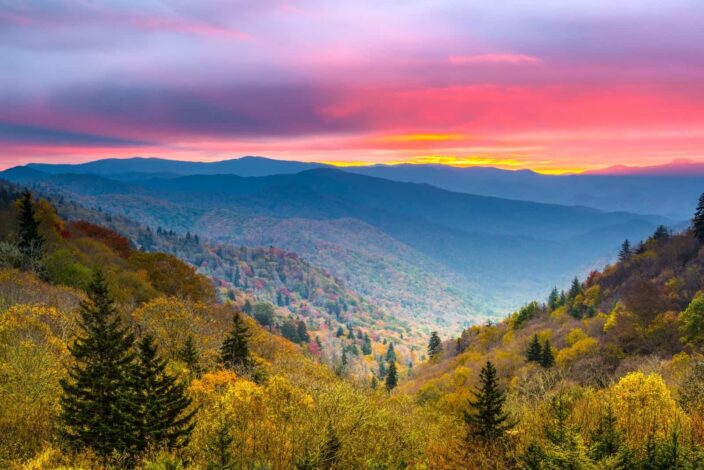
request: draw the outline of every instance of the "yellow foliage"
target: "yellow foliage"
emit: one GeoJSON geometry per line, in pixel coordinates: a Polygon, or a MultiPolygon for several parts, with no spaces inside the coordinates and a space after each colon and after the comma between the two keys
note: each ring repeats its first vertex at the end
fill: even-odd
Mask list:
{"type": "Polygon", "coordinates": [[[573,346],[578,342],[589,337],[582,329],[578,328],[573,328],[567,335],[565,339],[568,345],[573,346]]]}
{"type": "Polygon", "coordinates": [[[572,362],[579,358],[595,353],[597,349],[598,343],[596,339],[590,337],[586,337],[578,341],[568,348],[563,349],[558,352],[556,359],[557,365],[563,365],[572,362]]]}

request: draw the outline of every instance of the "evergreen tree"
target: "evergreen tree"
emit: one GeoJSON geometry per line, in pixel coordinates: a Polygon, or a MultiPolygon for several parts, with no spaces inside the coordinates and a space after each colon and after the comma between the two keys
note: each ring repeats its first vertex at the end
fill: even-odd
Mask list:
{"type": "Polygon", "coordinates": [[[97,271],[87,291],[88,299],[80,304],[79,333],[68,349],[74,360],[68,370],[68,379],[60,382],[63,392],[61,399],[62,436],[69,447],[76,449],[90,448],[100,456],[107,457],[115,452],[133,454],[138,450],[137,419],[133,411],[132,399],[134,394],[130,378],[134,365],[134,356],[132,349],[134,337],[122,327],[103,275],[97,271]]]}
{"type": "Polygon", "coordinates": [[[185,446],[194,425],[192,421],[195,412],[186,412],[192,401],[187,396],[186,388],[184,384],[177,382],[176,378],[166,372],[166,361],[157,355],[157,348],[151,335],[146,335],[139,342],[137,346],[137,363],[132,372],[133,385],[135,389],[135,396],[132,401],[132,408],[139,418],[137,444],[138,450],[143,451],[149,448],[165,447],[170,450],[185,446]]]}
{"type": "Polygon", "coordinates": [[[31,193],[25,189],[19,202],[18,227],[18,247],[21,253],[26,256],[35,259],[40,259],[45,239],[39,233],[39,223],[35,217],[35,208],[33,202],[31,193]]]}
{"type": "Polygon", "coordinates": [[[692,220],[692,227],[694,234],[696,238],[700,243],[704,243],[704,192],[700,197],[698,203],[695,214],[692,220]]]}
{"type": "Polygon", "coordinates": [[[206,447],[210,456],[211,456],[207,466],[207,470],[234,470],[237,468],[234,462],[231,447],[234,441],[230,429],[232,425],[231,421],[228,416],[221,412],[218,416],[218,422],[214,435],[206,447]]]}
{"type": "Polygon", "coordinates": [[[393,343],[389,343],[386,354],[385,358],[387,362],[395,362],[396,358],[396,356],[393,343]]]}
{"type": "Polygon", "coordinates": [[[526,352],[526,359],[530,362],[535,362],[540,363],[542,360],[543,349],[538,338],[537,334],[533,336],[533,337],[526,352]]]}
{"type": "Polygon", "coordinates": [[[613,412],[613,409],[609,406],[604,414],[601,418],[597,429],[592,433],[591,438],[592,443],[589,452],[590,457],[597,462],[607,460],[610,464],[609,468],[620,469],[624,470],[631,468],[632,458],[632,453],[624,444],[623,436],[617,426],[617,419],[613,412]]]}
{"type": "Polygon", "coordinates": [[[397,385],[398,381],[396,364],[395,361],[389,361],[388,372],[386,373],[385,384],[387,391],[393,390],[397,385]]]}
{"type": "Polygon", "coordinates": [[[428,346],[428,355],[431,359],[435,358],[438,354],[442,352],[442,343],[436,331],[432,331],[428,346]]]}
{"type": "Polygon", "coordinates": [[[631,254],[632,254],[629,240],[626,239],[622,244],[619,252],[618,257],[619,261],[624,261],[630,258],[631,254]]]}
{"type": "Polygon", "coordinates": [[[499,386],[496,369],[489,360],[480,372],[480,384],[473,393],[475,398],[470,403],[470,412],[465,411],[464,418],[465,422],[470,428],[473,435],[487,440],[496,440],[501,438],[506,431],[511,429],[516,425],[502,409],[506,400],[505,393],[499,386]]]}
{"type": "Polygon", "coordinates": [[[223,365],[227,368],[237,370],[247,370],[251,367],[252,363],[249,350],[248,341],[250,334],[246,325],[240,314],[237,311],[233,316],[233,325],[230,332],[224,341],[220,349],[220,359],[223,365]]]}
{"type": "Polygon", "coordinates": [[[539,362],[541,366],[545,368],[549,368],[553,366],[555,361],[554,354],[548,339],[546,341],[543,347],[539,362]]]}
{"type": "Polygon", "coordinates": [[[303,320],[299,320],[297,324],[297,333],[300,341],[302,342],[306,342],[306,343],[310,341],[310,339],[305,322],[303,320]]]}
{"type": "Polygon", "coordinates": [[[385,364],[383,361],[380,361],[379,364],[379,370],[378,374],[380,379],[384,379],[386,376],[387,372],[385,364]]]}
{"type": "Polygon", "coordinates": [[[559,293],[557,287],[554,287],[550,293],[547,301],[548,309],[551,311],[555,310],[556,308],[560,306],[559,304],[560,300],[559,293]]]}
{"type": "Polygon", "coordinates": [[[362,347],[362,351],[363,355],[368,355],[372,353],[371,340],[369,336],[365,333],[363,340],[362,347]]]}
{"type": "Polygon", "coordinates": [[[570,289],[568,293],[568,299],[571,301],[575,299],[577,295],[578,295],[582,293],[582,287],[577,277],[575,277],[572,282],[570,289]]]}
{"type": "Polygon", "coordinates": [[[354,331],[352,327],[350,326],[348,326],[348,339],[354,340],[355,338],[354,331]]]}
{"type": "Polygon", "coordinates": [[[343,326],[339,326],[336,332],[336,337],[340,337],[344,335],[344,331],[342,327],[343,326]]]}
{"type": "Polygon", "coordinates": [[[251,303],[249,299],[247,299],[244,304],[243,307],[243,312],[247,314],[251,314],[253,308],[251,303]]]}
{"type": "Polygon", "coordinates": [[[189,334],[184,343],[177,353],[177,358],[185,363],[189,369],[195,376],[199,376],[201,371],[199,366],[200,354],[195,344],[194,338],[192,334],[189,334]]]}
{"type": "Polygon", "coordinates": [[[656,229],[654,233],[651,238],[656,241],[661,241],[669,239],[671,235],[671,231],[665,226],[663,225],[659,225],[656,229]]]}

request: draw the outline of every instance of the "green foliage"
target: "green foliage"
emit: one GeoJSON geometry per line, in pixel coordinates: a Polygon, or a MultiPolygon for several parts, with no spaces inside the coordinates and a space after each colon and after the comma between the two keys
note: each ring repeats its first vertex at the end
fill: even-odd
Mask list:
{"type": "Polygon", "coordinates": [[[386,361],[389,362],[395,362],[396,360],[396,354],[394,349],[394,345],[393,343],[389,343],[385,357],[386,361]]]}
{"type": "Polygon", "coordinates": [[[240,314],[236,312],[233,316],[231,330],[221,346],[220,353],[220,362],[227,368],[238,371],[247,371],[251,368],[252,364],[248,343],[250,335],[249,330],[240,314]]]}
{"type": "Polygon", "coordinates": [[[692,220],[692,229],[696,238],[700,243],[704,243],[704,194],[702,194],[699,199],[695,214],[692,220]]]}
{"type": "Polygon", "coordinates": [[[629,240],[626,240],[622,243],[618,256],[619,261],[623,262],[630,258],[631,254],[632,254],[629,240]]]}
{"type": "Polygon", "coordinates": [[[137,346],[137,361],[131,372],[135,394],[131,401],[132,412],[137,415],[137,449],[142,452],[148,448],[165,448],[169,450],[177,449],[186,445],[188,437],[194,428],[193,420],[194,412],[186,412],[192,401],[187,397],[185,386],[177,381],[174,377],[166,372],[166,361],[158,357],[156,345],[152,336],[146,335],[139,342],[137,346]]]}
{"type": "Polygon", "coordinates": [[[540,305],[535,301],[533,301],[520,308],[513,316],[514,328],[518,329],[526,322],[531,319],[537,316],[540,312],[540,305]]]}
{"type": "Polygon", "coordinates": [[[81,289],[86,289],[91,281],[92,274],[90,269],[81,263],[77,262],[72,252],[65,248],[60,248],[46,256],[45,261],[47,277],[52,283],[64,285],[81,289]]]}
{"type": "Polygon", "coordinates": [[[252,311],[253,316],[258,323],[263,326],[270,326],[273,324],[274,312],[274,308],[272,304],[268,302],[258,302],[254,304],[252,311]]]}
{"type": "Polygon", "coordinates": [[[541,366],[545,368],[549,368],[553,366],[555,362],[555,358],[549,340],[546,340],[541,352],[539,361],[541,366]]]}
{"type": "Polygon", "coordinates": [[[515,424],[504,410],[504,406],[506,399],[505,391],[499,386],[496,368],[489,360],[480,372],[480,382],[478,387],[473,391],[474,399],[469,402],[469,411],[464,412],[464,419],[469,428],[471,434],[489,441],[501,439],[507,431],[513,428],[515,424]]]}
{"type": "Polygon", "coordinates": [[[704,341],[704,292],[698,291],[688,306],[681,315],[680,323],[681,321],[680,331],[683,335],[683,339],[688,342],[698,344],[704,341]]]}
{"type": "Polygon", "coordinates": [[[532,362],[540,362],[542,358],[542,348],[538,336],[534,335],[532,338],[530,343],[526,352],[526,357],[527,361],[532,362]]]}
{"type": "Polygon", "coordinates": [[[189,369],[196,377],[200,375],[201,372],[201,368],[199,364],[200,358],[200,353],[196,347],[195,340],[192,334],[189,334],[186,339],[182,347],[177,351],[177,358],[185,363],[189,369]]]}
{"type": "Polygon", "coordinates": [[[397,370],[395,361],[391,360],[389,363],[388,370],[385,376],[385,386],[387,391],[391,391],[397,386],[398,382],[397,370]]]}
{"type": "Polygon", "coordinates": [[[432,359],[434,358],[442,352],[442,344],[441,340],[436,331],[433,331],[429,340],[428,349],[428,356],[432,359]]]}
{"type": "Polygon", "coordinates": [[[74,449],[89,448],[105,458],[114,452],[131,454],[137,450],[137,438],[135,430],[135,419],[132,406],[133,390],[129,380],[134,357],[132,350],[133,336],[122,327],[104,278],[100,272],[96,272],[88,291],[88,300],[81,304],[79,332],[69,350],[75,362],[69,368],[69,380],[62,380],[63,395],[61,399],[63,428],[62,433],[65,442],[74,449]]]}
{"type": "Polygon", "coordinates": [[[18,247],[22,254],[30,259],[35,260],[42,257],[45,240],[43,236],[39,233],[39,223],[35,216],[35,209],[31,193],[25,189],[19,202],[18,225],[18,247]]]}
{"type": "Polygon", "coordinates": [[[221,410],[218,416],[215,432],[207,446],[207,449],[210,456],[207,466],[207,470],[234,470],[237,468],[234,461],[231,449],[234,439],[229,429],[233,426],[232,420],[221,410]]]}

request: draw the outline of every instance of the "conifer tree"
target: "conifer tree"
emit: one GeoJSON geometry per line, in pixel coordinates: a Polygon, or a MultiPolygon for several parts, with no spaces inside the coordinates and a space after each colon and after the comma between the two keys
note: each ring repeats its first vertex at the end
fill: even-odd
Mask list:
{"type": "Polygon", "coordinates": [[[398,381],[396,364],[395,361],[389,361],[388,372],[387,370],[385,381],[385,386],[388,392],[392,390],[397,386],[398,381]]]}
{"type": "Polygon", "coordinates": [[[19,202],[18,227],[18,247],[21,253],[26,256],[33,259],[37,259],[41,257],[44,242],[44,238],[39,234],[39,223],[35,217],[35,209],[31,193],[25,189],[19,202]]]}
{"type": "Polygon", "coordinates": [[[235,470],[236,468],[233,458],[231,447],[234,441],[233,437],[230,430],[232,426],[231,420],[222,411],[218,416],[218,420],[214,435],[206,447],[211,458],[207,466],[207,470],[235,470]]]}
{"type": "Polygon", "coordinates": [[[549,340],[546,341],[542,349],[542,352],[540,356],[539,362],[541,366],[545,368],[549,368],[553,366],[555,361],[554,354],[551,347],[549,340]]]}
{"type": "Polygon", "coordinates": [[[379,374],[378,374],[381,379],[384,379],[386,376],[387,372],[385,364],[383,361],[380,361],[379,364],[379,374]]]}
{"type": "Polygon", "coordinates": [[[624,261],[630,258],[631,254],[632,254],[629,240],[626,239],[622,244],[619,252],[618,257],[619,261],[624,261]]]}
{"type": "Polygon", "coordinates": [[[704,193],[699,197],[698,205],[696,209],[695,214],[692,220],[692,227],[694,234],[696,238],[700,243],[704,243],[704,193]]]}
{"type": "Polygon", "coordinates": [[[577,295],[581,294],[582,292],[582,286],[577,277],[575,277],[572,282],[570,289],[568,293],[568,299],[571,301],[575,299],[577,295]]]}
{"type": "Polygon", "coordinates": [[[132,408],[139,418],[137,444],[138,450],[143,451],[149,448],[165,447],[169,450],[179,448],[186,445],[189,436],[194,427],[193,421],[194,411],[186,412],[192,401],[187,396],[185,385],[179,382],[166,371],[166,361],[157,355],[157,348],[151,335],[146,335],[139,342],[137,346],[137,364],[132,370],[132,377],[135,390],[132,408]]]}
{"type": "Polygon", "coordinates": [[[298,337],[301,342],[309,342],[310,340],[306,324],[303,320],[299,320],[297,324],[297,333],[298,337]]]}
{"type": "Polygon", "coordinates": [[[134,337],[122,327],[103,275],[97,271],[87,291],[88,299],[81,303],[78,335],[68,349],[74,360],[68,371],[68,380],[62,380],[61,415],[63,426],[61,433],[68,446],[76,449],[90,448],[103,458],[115,452],[131,454],[137,451],[136,418],[132,410],[133,389],[130,378],[133,368],[134,356],[132,349],[134,337]]]}
{"type": "Polygon", "coordinates": [[[396,358],[396,356],[393,343],[389,343],[389,345],[387,349],[387,352],[385,357],[387,362],[395,362],[396,358]]]}
{"type": "Polygon", "coordinates": [[[480,372],[480,384],[473,393],[475,398],[470,403],[470,412],[465,411],[464,418],[465,422],[470,428],[472,434],[486,440],[496,440],[501,438],[505,432],[513,428],[515,424],[503,409],[506,398],[505,393],[499,386],[496,368],[489,360],[480,372]]]}
{"type": "Polygon", "coordinates": [[[442,352],[442,343],[436,331],[432,331],[428,346],[428,355],[431,359],[435,358],[438,354],[442,352]]]}
{"type": "Polygon", "coordinates": [[[543,349],[538,338],[537,334],[533,336],[533,337],[526,352],[526,359],[530,362],[535,362],[540,363],[542,359],[543,349]]]}
{"type": "Polygon", "coordinates": [[[337,329],[336,333],[336,337],[340,337],[344,335],[344,331],[342,327],[341,326],[337,329]]]}
{"type": "Polygon", "coordinates": [[[629,450],[625,447],[623,436],[617,425],[617,419],[610,405],[604,414],[601,418],[597,429],[592,433],[591,438],[592,443],[589,452],[591,458],[596,461],[600,461],[606,459],[610,459],[613,468],[625,469],[630,468],[630,464],[633,456],[629,450]]]}
{"type": "Polygon", "coordinates": [[[238,311],[233,316],[233,324],[230,332],[224,341],[220,349],[220,360],[225,367],[234,370],[247,371],[252,365],[248,342],[250,335],[248,328],[238,311]]]}
{"type": "Polygon", "coordinates": [[[185,363],[189,369],[195,376],[199,376],[201,371],[199,366],[200,354],[195,344],[194,338],[192,334],[189,334],[184,343],[177,353],[177,358],[185,363]]]}
{"type": "Polygon", "coordinates": [[[557,287],[554,287],[550,293],[548,297],[547,306],[548,304],[548,309],[551,311],[555,310],[559,305],[560,298],[559,293],[557,287]]]}

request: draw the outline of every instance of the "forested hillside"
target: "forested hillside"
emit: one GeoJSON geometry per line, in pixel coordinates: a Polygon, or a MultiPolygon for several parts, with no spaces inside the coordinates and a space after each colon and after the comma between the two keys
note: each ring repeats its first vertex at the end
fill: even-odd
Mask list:
{"type": "MultiPolygon", "coordinates": [[[[704,342],[704,199],[691,230],[676,235],[661,226],[643,243],[623,243],[618,262],[552,293],[545,302],[531,302],[500,322],[470,327],[457,337],[433,334],[426,336],[428,361],[410,367],[374,323],[350,326],[344,310],[332,343],[321,333],[328,321],[318,322],[312,311],[289,309],[282,291],[278,306],[256,300],[254,290],[216,283],[170,254],[141,251],[129,239],[99,224],[61,219],[52,204],[6,185],[0,187],[0,400],[0,465],[11,468],[194,468],[355,469],[360,468],[505,469],[695,469],[704,466],[704,358],[701,353],[704,342]],[[342,353],[338,361],[327,363],[321,352],[333,348],[342,353]]],[[[264,249],[208,258],[214,272],[232,268],[224,260],[237,259],[236,269],[262,271],[246,283],[271,276],[316,279],[323,300],[333,291],[351,305],[355,295],[338,290],[334,279],[281,251],[264,249]]],[[[195,238],[139,228],[142,248],[165,246],[185,257],[219,250],[195,238]]],[[[304,290],[291,289],[295,303],[303,302],[304,290]]],[[[288,285],[283,279],[262,286],[288,285]]],[[[134,222],[112,219],[116,226],[134,222]]],[[[309,291],[306,302],[317,303],[309,291]]]]}

